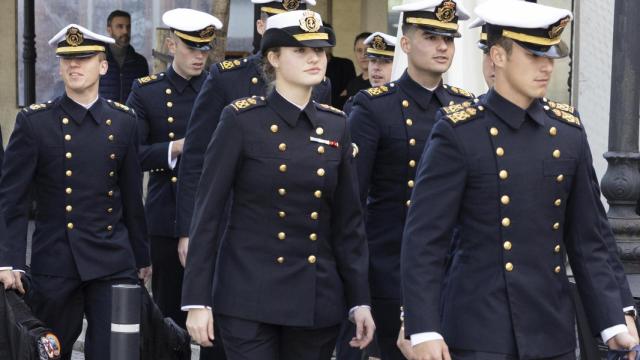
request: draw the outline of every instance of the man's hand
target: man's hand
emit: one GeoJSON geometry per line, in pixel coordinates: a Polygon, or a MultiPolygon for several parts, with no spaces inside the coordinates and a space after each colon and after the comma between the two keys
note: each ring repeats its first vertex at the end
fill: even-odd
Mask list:
{"type": "Polygon", "coordinates": [[[7,290],[10,289],[14,289],[18,290],[20,294],[24,294],[25,292],[21,279],[21,273],[17,271],[7,270],[2,270],[0,273],[0,283],[4,284],[4,288],[7,290]]]}
{"type": "Polygon", "coordinates": [[[448,348],[444,340],[431,340],[419,344],[413,347],[413,357],[409,358],[411,360],[451,360],[448,348]]]}
{"type": "Polygon", "coordinates": [[[415,356],[410,340],[405,339],[404,325],[402,325],[399,332],[396,344],[399,349],[406,359],[413,359],[415,356]]]}
{"type": "Polygon", "coordinates": [[[640,339],[638,333],[635,320],[634,317],[633,317],[629,315],[625,315],[626,324],[629,331],[629,334],[633,337],[636,342],[636,343],[640,343],[640,339]]]}
{"type": "Polygon", "coordinates": [[[138,271],[138,278],[144,282],[146,285],[146,282],[150,280],[152,273],[152,267],[150,266],[142,268],[141,267],[138,271]]]}
{"type": "Polygon", "coordinates": [[[174,140],[171,145],[171,155],[172,159],[175,159],[182,154],[184,143],[184,138],[182,138],[178,140],[174,140]]]}
{"type": "Polygon", "coordinates": [[[354,311],[353,315],[353,319],[356,326],[356,335],[350,342],[350,346],[356,348],[363,349],[372,341],[375,330],[375,325],[371,313],[370,309],[366,307],[359,307],[354,311]]]}
{"type": "Polygon", "coordinates": [[[618,334],[612,338],[607,341],[608,347],[613,350],[628,350],[632,348],[636,345],[638,345],[638,341],[628,332],[625,332],[618,334]]]}
{"type": "Polygon", "coordinates": [[[179,260],[183,267],[183,269],[186,265],[186,257],[187,257],[189,241],[189,237],[180,237],[179,240],[178,245],[178,249],[177,249],[179,257],[179,260]]]}
{"type": "Polygon", "coordinates": [[[193,340],[201,346],[206,347],[212,347],[213,345],[214,336],[213,323],[214,321],[211,309],[190,309],[187,316],[186,325],[188,331],[193,340]]]}

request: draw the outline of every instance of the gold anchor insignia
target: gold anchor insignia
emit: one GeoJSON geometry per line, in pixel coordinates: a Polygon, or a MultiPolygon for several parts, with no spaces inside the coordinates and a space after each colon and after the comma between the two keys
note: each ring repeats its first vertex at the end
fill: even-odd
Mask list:
{"type": "Polygon", "coordinates": [[[215,30],[214,26],[210,25],[208,26],[200,32],[200,37],[205,39],[213,36],[215,32],[215,30]]]}
{"type": "Polygon", "coordinates": [[[317,32],[320,28],[320,24],[318,20],[316,19],[315,14],[313,11],[308,11],[308,10],[303,13],[303,17],[300,20],[300,28],[306,32],[317,32]]]}
{"type": "Polygon", "coordinates": [[[70,27],[67,31],[65,39],[68,44],[72,46],[78,46],[82,44],[84,40],[84,38],[83,34],[79,29],[75,27],[70,27]]]}
{"type": "Polygon", "coordinates": [[[548,33],[550,38],[556,38],[561,35],[562,31],[563,32],[564,28],[566,28],[570,21],[570,17],[568,16],[560,20],[558,25],[552,26],[548,33]]]}
{"type": "Polygon", "coordinates": [[[456,3],[449,0],[444,0],[436,9],[436,14],[437,19],[443,22],[451,22],[455,18],[456,10],[456,3]]]}
{"type": "Polygon", "coordinates": [[[231,69],[235,67],[236,65],[231,61],[223,61],[221,64],[222,68],[225,69],[231,69]]]}
{"type": "Polygon", "coordinates": [[[387,45],[382,36],[376,35],[373,40],[372,47],[376,50],[385,50],[387,49],[387,45]]]}
{"type": "Polygon", "coordinates": [[[284,0],[282,3],[283,8],[287,10],[287,11],[296,10],[298,9],[300,5],[300,1],[298,0],[284,0]]]}

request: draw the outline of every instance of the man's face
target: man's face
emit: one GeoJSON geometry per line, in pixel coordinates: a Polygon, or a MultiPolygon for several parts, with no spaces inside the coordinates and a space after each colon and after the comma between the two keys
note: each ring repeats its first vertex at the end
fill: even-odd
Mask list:
{"type": "Polygon", "coordinates": [[[507,88],[517,96],[524,97],[528,99],[540,98],[545,96],[551,77],[554,66],[554,60],[548,58],[535,55],[514,42],[512,48],[511,54],[506,54],[505,50],[498,46],[493,46],[491,55],[496,68],[496,87],[500,82],[503,88],[507,88]],[[499,56],[499,52],[504,52],[503,56],[499,56]]]}
{"type": "Polygon", "coordinates": [[[107,61],[103,59],[100,55],[95,55],[88,57],[79,57],[59,58],[60,67],[59,72],[67,90],[77,93],[83,93],[93,87],[97,87],[100,76],[106,74],[108,66],[107,61]]]}
{"type": "Polygon", "coordinates": [[[173,36],[169,41],[168,47],[170,52],[174,55],[174,59],[173,64],[181,75],[190,78],[200,75],[204,69],[207,58],[208,52],[196,49],[186,45],[184,42],[173,36]]]}
{"type": "Polygon", "coordinates": [[[367,46],[364,43],[364,39],[359,39],[355,44],[354,51],[358,66],[363,73],[367,72],[369,64],[369,60],[367,56],[366,51],[367,46]]]}
{"type": "Polygon", "coordinates": [[[369,80],[372,86],[375,87],[380,86],[391,81],[391,77],[393,65],[393,61],[385,59],[377,58],[373,58],[369,60],[369,64],[368,68],[369,76],[369,80]]]}
{"type": "Polygon", "coordinates": [[[495,80],[495,71],[493,63],[488,53],[483,53],[482,68],[484,78],[486,83],[489,88],[493,87],[495,80]]]}
{"type": "Polygon", "coordinates": [[[413,66],[418,70],[435,74],[444,74],[450,68],[455,52],[455,45],[452,37],[436,35],[426,32],[422,29],[418,28],[413,30],[401,38],[401,45],[403,50],[407,55],[409,64],[413,66]]]}
{"type": "Polygon", "coordinates": [[[123,47],[128,46],[130,42],[131,22],[129,18],[125,17],[118,17],[113,18],[110,25],[106,28],[111,37],[115,40],[117,45],[123,47]]]}

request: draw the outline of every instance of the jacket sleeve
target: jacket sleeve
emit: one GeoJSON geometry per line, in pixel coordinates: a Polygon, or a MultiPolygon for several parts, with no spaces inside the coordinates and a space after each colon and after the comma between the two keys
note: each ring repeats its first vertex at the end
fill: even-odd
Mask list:
{"type": "Polygon", "coordinates": [[[591,173],[592,169],[588,143],[586,137],[582,132],[581,139],[582,152],[578,161],[571,191],[567,200],[565,232],[564,237],[569,259],[586,312],[589,317],[592,332],[596,334],[605,329],[625,322],[622,310],[621,291],[615,274],[611,267],[612,258],[611,247],[612,239],[607,240],[607,233],[603,234],[602,212],[600,199],[596,195],[591,173]]]}
{"type": "Polygon", "coordinates": [[[35,174],[38,161],[38,144],[29,121],[22,111],[17,116],[14,130],[11,136],[7,147],[4,161],[2,166],[3,172],[0,182],[0,198],[2,202],[2,212],[7,228],[6,237],[0,237],[0,266],[11,266],[15,269],[26,270],[26,254],[28,215],[30,208],[30,188],[35,174]]]}
{"type": "Polygon", "coordinates": [[[370,304],[369,283],[368,279],[369,257],[368,247],[365,236],[362,209],[358,200],[357,184],[353,181],[355,168],[352,153],[352,143],[347,126],[341,141],[342,146],[341,161],[339,168],[338,181],[332,204],[332,214],[331,219],[332,239],[339,272],[344,282],[347,301],[349,308],[359,305],[370,304]]]}
{"type": "Polygon", "coordinates": [[[193,220],[191,223],[189,249],[183,280],[182,299],[182,306],[197,305],[211,306],[212,298],[212,286],[218,250],[220,224],[225,218],[225,204],[233,187],[237,169],[241,160],[243,145],[243,135],[241,127],[231,107],[227,107],[223,113],[221,121],[205,154],[202,176],[197,189],[193,220]]]}
{"type": "Polygon", "coordinates": [[[169,166],[168,159],[169,142],[152,143],[150,140],[150,133],[151,121],[148,117],[147,110],[141,94],[141,88],[135,80],[134,85],[127,101],[127,106],[131,107],[135,111],[138,123],[139,147],[139,154],[142,171],[149,171],[155,169],[165,169],[169,166]]]}
{"type": "Polygon", "coordinates": [[[370,181],[377,152],[378,144],[381,133],[378,125],[371,111],[371,102],[367,99],[365,94],[359,93],[354,97],[354,104],[351,112],[349,116],[349,125],[353,142],[358,146],[359,154],[356,160],[360,200],[364,209],[366,202],[369,190],[370,181]]]}
{"type": "Polygon", "coordinates": [[[142,173],[138,157],[137,130],[136,118],[132,118],[132,126],[131,137],[128,148],[119,172],[118,183],[122,197],[124,222],[127,227],[129,238],[134,254],[137,268],[145,267],[150,265],[150,250],[147,235],[146,223],[142,198],[142,173]]]}
{"type": "Polygon", "coordinates": [[[429,144],[425,149],[417,171],[416,185],[413,191],[404,231],[401,252],[401,283],[405,317],[406,338],[413,334],[428,332],[441,332],[440,315],[441,287],[453,231],[460,209],[466,182],[468,165],[461,145],[448,121],[438,120],[434,126],[429,144]]]}
{"type": "Polygon", "coordinates": [[[205,152],[219,121],[221,112],[230,100],[225,99],[224,92],[218,87],[221,83],[216,65],[213,65],[206,81],[197,97],[188,123],[183,150],[180,161],[177,190],[176,231],[178,236],[190,236],[189,231],[194,209],[196,191],[202,171],[203,161],[205,152]]]}

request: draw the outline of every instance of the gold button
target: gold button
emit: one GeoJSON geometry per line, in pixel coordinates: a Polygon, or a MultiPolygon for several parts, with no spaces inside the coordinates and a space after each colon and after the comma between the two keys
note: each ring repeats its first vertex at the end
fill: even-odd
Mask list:
{"type": "Polygon", "coordinates": [[[508,172],[505,170],[501,170],[499,173],[499,175],[500,179],[505,180],[508,178],[508,172]]]}
{"type": "Polygon", "coordinates": [[[409,107],[409,101],[405,100],[402,101],[402,106],[405,108],[409,107]]]}
{"type": "Polygon", "coordinates": [[[503,246],[504,250],[509,251],[512,249],[512,243],[509,241],[505,241],[503,244],[503,246]]]}
{"type": "Polygon", "coordinates": [[[114,193],[111,189],[110,191],[108,191],[107,195],[110,197],[112,197],[114,193]]]}
{"type": "Polygon", "coordinates": [[[166,103],[166,105],[168,108],[172,108],[173,107],[173,103],[169,101],[169,102],[166,103]]]}
{"type": "Polygon", "coordinates": [[[107,228],[108,231],[112,231],[113,230],[113,226],[112,225],[108,225],[107,228]]]}
{"type": "Polygon", "coordinates": [[[317,175],[321,177],[325,175],[325,170],[323,168],[319,168],[317,171],[317,175]]]}
{"type": "Polygon", "coordinates": [[[557,176],[557,179],[556,177],[557,182],[562,182],[564,179],[564,175],[561,174],[557,176]]]}
{"type": "Polygon", "coordinates": [[[408,183],[407,182],[409,188],[413,188],[415,184],[413,180],[409,180],[408,183]]]}
{"type": "Polygon", "coordinates": [[[283,173],[287,171],[287,165],[285,164],[281,164],[279,167],[279,171],[283,173]]]}
{"type": "Polygon", "coordinates": [[[278,257],[276,261],[280,264],[283,264],[285,259],[283,258],[285,257],[278,257]]]}
{"type": "Polygon", "coordinates": [[[320,146],[317,148],[317,152],[320,154],[324,154],[325,153],[325,149],[324,146],[320,146]]]}
{"type": "Polygon", "coordinates": [[[501,203],[504,205],[508,205],[510,202],[510,197],[507,195],[503,195],[501,198],[501,203]]]}
{"type": "Polygon", "coordinates": [[[171,182],[173,183],[177,183],[178,178],[174,176],[174,177],[171,178],[171,182]]]}
{"type": "Polygon", "coordinates": [[[116,156],[116,155],[112,153],[111,155],[110,153],[110,159],[115,160],[116,156]]]}
{"type": "Polygon", "coordinates": [[[73,229],[74,228],[74,224],[70,222],[67,224],[67,228],[69,229],[73,229]]]}
{"type": "Polygon", "coordinates": [[[108,213],[112,213],[113,212],[113,208],[108,208],[107,211],[108,213]]]}
{"type": "Polygon", "coordinates": [[[282,188],[278,189],[278,194],[281,196],[285,196],[286,194],[286,189],[282,188]]]}
{"type": "Polygon", "coordinates": [[[72,212],[73,209],[71,205],[67,205],[65,208],[66,212],[72,212]]]}
{"type": "Polygon", "coordinates": [[[309,235],[309,239],[312,241],[316,241],[317,239],[317,235],[316,233],[312,233],[309,235]]]}
{"type": "Polygon", "coordinates": [[[168,117],[167,119],[168,123],[172,123],[174,122],[174,118],[172,117],[168,117]]]}
{"type": "Polygon", "coordinates": [[[413,124],[413,123],[412,119],[406,119],[406,125],[408,126],[412,126],[413,124]]]}
{"type": "Polygon", "coordinates": [[[65,118],[62,119],[62,123],[65,125],[67,125],[69,123],[69,119],[65,117],[65,118]]]}
{"type": "Polygon", "coordinates": [[[308,262],[311,264],[315,264],[317,260],[316,256],[312,255],[311,254],[308,258],[308,262]]]}
{"type": "Polygon", "coordinates": [[[509,272],[513,271],[514,267],[515,266],[511,263],[509,262],[505,264],[505,269],[508,273],[509,272]]]}
{"type": "Polygon", "coordinates": [[[558,274],[561,272],[561,268],[560,266],[556,266],[554,270],[555,273],[558,274]]]}
{"type": "Polygon", "coordinates": [[[72,158],[72,154],[71,152],[67,152],[65,155],[65,156],[67,159],[71,159],[72,158]]]}
{"type": "Polygon", "coordinates": [[[108,140],[110,141],[114,141],[114,136],[115,135],[111,134],[108,136],[108,140]]]}
{"type": "Polygon", "coordinates": [[[317,129],[316,127],[315,133],[318,135],[323,135],[324,131],[323,128],[319,127],[317,129]]]}
{"type": "Polygon", "coordinates": [[[312,212],[310,215],[310,218],[314,220],[317,220],[319,216],[320,215],[316,212],[312,212]]]}
{"type": "Polygon", "coordinates": [[[70,136],[72,135],[66,134],[64,138],[65,138],[66,141],[70,141],[72,137],[70,136]]]}
{"type": "Polygon", "coordinates": [[[285,240],[286,238],[286,234],[283,232],[279,232],[278,235],[278,239],[281,240],[285,240]]]}
{"type": "Polygon", "coordinates": [[[111,119],[107,119],[105,122],[107,126],[111,126],[112,125],[112,121],[111,119]]]}
{"type": "Polygon", "coordinates": [[[257,84],[259,80],[258,79],[257,77],[253,77],[251,80],[252,84],[257,84]]]}
{"type": "Polygon", "coordinates": [[[408,208],[411,204],[411,200],[407,200],[405,204],[406,204],[406,205],[408,208]]]}
{"type": "Polygon", "coordinates": [[[414,160],[410,160],[409,162],[409,166],[412,168],[414,168],[416,165],[416,161],[414,160]]]}
{"type": "Polygon", "coordinates": [[[562,203],[562,200],[561,199],[557,199],[554,201],[554,205],[557,207],[560,207],[562,203]]]}
{"type": "Polygon", "coordinates": [[[560,245],[556,245],[554,249],[555,254],[556,253],[559,253],[561,249],[560,245]]]}
{"type": "Polygon", "coordinates": [[[510,219],[507,217],[506,217],[502,219],[501,223],[503,227],[509,227],[511,224],[510,219]]]}
{"type": "Polygon", "coordinates": [[[282,144],[279,144],[278,149],[282,152],[286,151],[287,147],[288,146],[284,143],[280,143],[282,144]]]}
{"type": "Polygon", "coordinates": [[[480,111],[484,111],[484,107],[481,105],[479,106],[478,107],[479,112],[480,111]]]}
{"type": "Polygon", "coordinates": [[[561,153],[560,150],[557,149],[553,151],[552,156],[557,159],[560,158],[561,153]]]}
{"type": "Polygon", "coordinates": [[[169,139],[173,139],[175,138],[175,134],[172,132],[171,131],[168,135],[169,139]]]}
{"type": "Polygon", "coordinates": [[[66,194],[72,194],[73,191],[72,188],[69,187],[65,189],[66,194]]]}
{"type": "Polygon", "coordinates": [[[558,230],[560,227],[560,223],[557,222],[553,224],[553,228],[554,230],[558,230]]]}
{"type": "Polygon", "coordinates": [[[500,157],[504,156],[505,152],[503,148],[502,147],[498,147],[496,150],[496,155],[500,157]]]}
{"type": "Polygon", "coordinates": [[[278,215],[280,218],[284,218],[286,217],[286,213],[284,211],[280,211],[279,210],[278,215]]]}
{"type": "Polygon", "coordinates": [[[71,177],[72,176],[72,172],[71,170],[67,170],[65,173],[65,174],[67,177],[71,177]]]}
{"type": "Polygon", "coordinates": [[[316,190],[314,193],[314,197],[318,198],[319,200],[322,196],[322,192],[320,190],[316,190]]]}
{"type": "Polygon", "coordinates": [[[409,140],[409,144],[412,146],[415,146],[416,144],[416,140],[412,138],[412,139],[409,140]]]}
{"type": "Polygon", "coordinates": [[[490,134],[493,136],[497,136],[499,134],[499,130],[497,128],[493,127],[491,128],[490,129],[490,134]]]}
{"type": "Polygon", "coordinates": [[[555,127],[551,127],[549,130],[549,134],[552,136],[556,136],[557,134],[557,128],[555,127]]]}
{"type": "Polygon", "coordinates": [[[115,173],[114,171],[110,171],[109,174],[110,177],[114,177],[115,173]]]}
{"type": "Polygon", "coordinates": [[[170,94],[172,93],[172,90],[169,88],[168,87],[165,91],[165,93],[169,95],[170,94]]]}
{"type": "Polygon", "coordinates": [[[279,128],[278,127],[278,126],[274,124],[270,126],[270,131],[273,133],[277,133],[279,128]]]}

